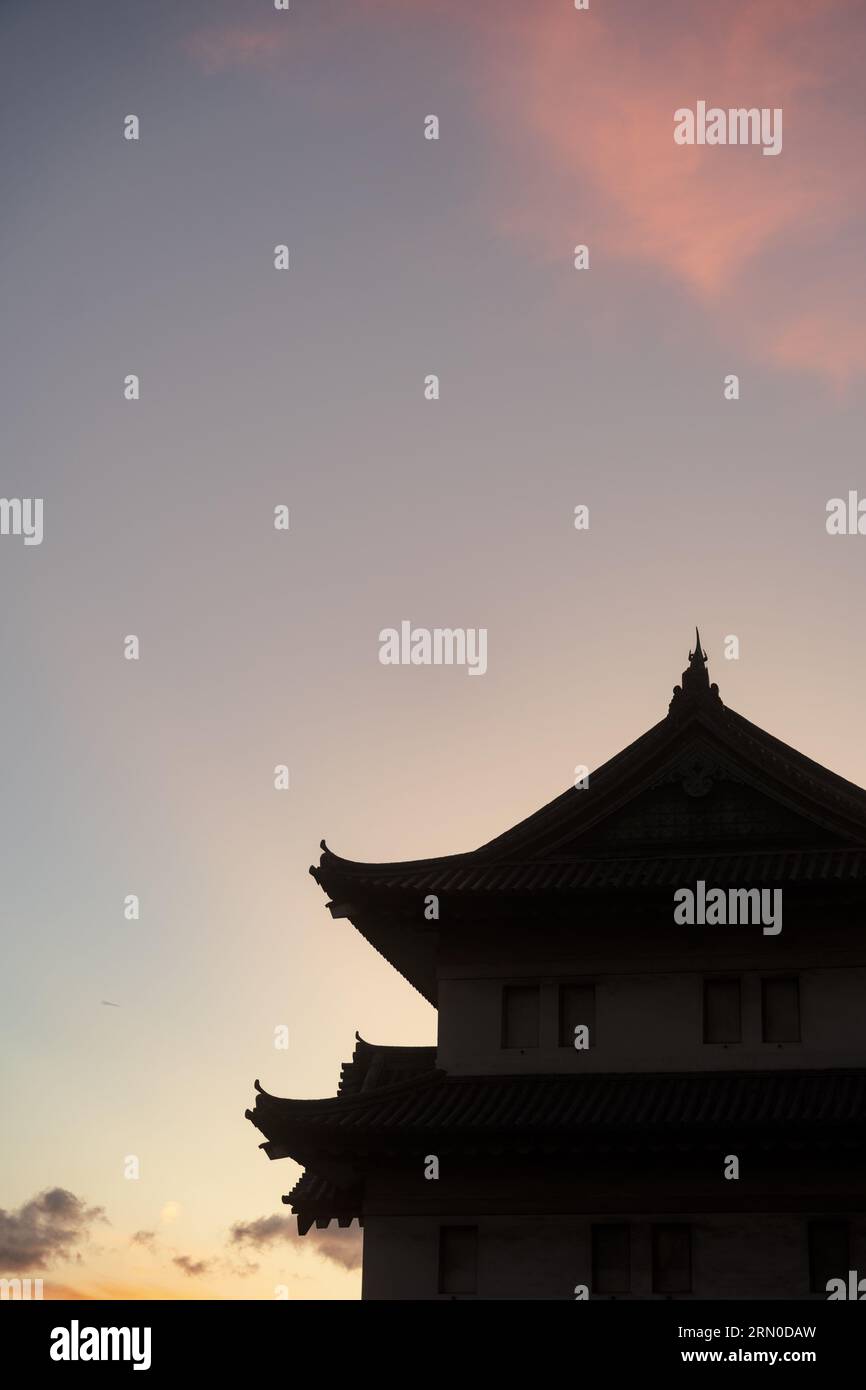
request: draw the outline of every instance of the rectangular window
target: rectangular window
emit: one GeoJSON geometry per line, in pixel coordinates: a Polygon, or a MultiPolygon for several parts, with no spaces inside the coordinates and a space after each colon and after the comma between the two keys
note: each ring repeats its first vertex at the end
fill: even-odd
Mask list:
{"type": "Polygon", "coordinates": [[[630,1288],[630,1226],[623,1224],[592,1225],[592,1286],[595,1293],[615,1293],[628,1292],[630,1288]]]}
{"type": "Polygon", "coordinates": [[[766,978],[762,982],[762,1030],[763,1041],[772,1043],[799,1042],[801,1037],[800,1020],[799,979],[795,976],[766,978]]]}
{"type": "Polygon", "coordinates": [[[566,983],[559,986],[559,1047],[575,1047],[575,1029],[580,1026],[585,1026],[588,1030],[587,1045],[592,1048],[595,1044],[595,988],[593,984],[579,983],[566,983]]]}
{"type": "Polygon", "coordinates": [[[741,983],[739,979],[711,979],[704,980],[703,1039],[705,1043],[729,1043],[741,1041],[741,983]]]}
{"type": "Polygon", "coordinates": [[[440,1230],[438,1292],[446,1294],[475,1294],[477,1289],[478,1226],[442,1226],[440,1230]]]}
{"type": "Polygon", "coordinates": [[[664,1294],[690,1293],[692,1288],[691,1251],[691,1227],[685,1224],[654,1225],[652,1235],[652,1264],[653,1292],[664,1294]]]}
{"type": "Polygon", "coordinates": [[[809,1276],[811,1292],[826,1294],[826,1284],[832,1278],[842,1278],[847,1286],[850,1263],[848,1222],[842,1221],[814,1221],[809,1223],[808,1233],[809,1247],[809,1276]]]}
{"type": "Polygon", "coordinates": [[[506,1048],[537,1048],[539,1043],[540,988],[536,985],[507,985],[503,991],[502,1046],[506,1048]]]}

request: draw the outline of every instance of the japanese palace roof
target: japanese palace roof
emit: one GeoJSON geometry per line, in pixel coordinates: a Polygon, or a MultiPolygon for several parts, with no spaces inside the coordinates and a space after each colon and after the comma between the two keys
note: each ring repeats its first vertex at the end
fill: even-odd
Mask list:
{"type": "Polygon", "coordinates": [[[270,1096],[256,1081],[257,1099],[247,1116],[266,1138],[261,1146],[271,1159],[290,1157],[309,1169],[284,1200],[298,1216],[300,1233],[335,1218],[344,1226],[361,1213],[364,1164],[376,1157],[425,1154],[434,1142],[437,1154],[595,1154],[687,1151],[740,1140],[764,1148],[866,1146],[866,1069],[759,1072],[452,1076],[435,1067],[435,1048],[377,1048],[359,1038],[353,1062],[345,1064],[339,1095],[322,1100],[293,1100],[270,1096]],[[399,1079],[387,1068],[402,1053],[399,1079]]]}
{"type": "Polygon", "coordinates": [[[581,1145],[624,1138],[695,1139],[701,1132],[771,1130],[776,1139],[799,1127],[820,1127],[830,1140],[834,1128],[855,1126],[866,1134],[866,1070],[744,1072],[650,1073],[459,1076],[432,1069],[418,1076],[360,1094],[319,1100],[292,1100],[271,1096],[258,1085],[255,1108],[246,1115],[266,1137],[265,1150],[272,1157],[303,1155],[309,1144],[338,1153],[358,1135],[390,1145],[396,1140],[424,1141],[433,1136],[484,1139],[508,1138],[542,1142],[546,1136],[570,1136],[581,1145]]]}
{"type": "Polygon", "coordinates": [[[576,894],[651,893],[701,878],[715,885],[796,885],[798,890],[850,888],[866,883],[866,791],[825,768],[724,706],[707,673],[707,659],[698,639],[665,718],[589,776],[587,787],[574,787],[487,844],[468,852],[405,862],[364,863],[343,858],[322,845],[321,861],[309,871],[327,894],[332,916],[349,918],[360,933],[430,1001],[436,1003],[436,932],[458,929],[466,913],[542,895],[546,902],[576,894]],[[447,896],[450,909],[433,922],[424,919],[423,905],[430,894],[447,896]]]}

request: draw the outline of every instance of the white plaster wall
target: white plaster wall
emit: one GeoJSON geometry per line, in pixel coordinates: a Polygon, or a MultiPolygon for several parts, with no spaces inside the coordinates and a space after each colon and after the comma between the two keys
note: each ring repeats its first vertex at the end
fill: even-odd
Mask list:
{"type": "Polygon", "coordinates": [[[553,978],[528,972],[491,978],[453,977],[439,978],[438,1064],[450,1073],[465,1074],[556,1072],[628,1072],[853,1067],[866,1066],[866,968],[803,969],[781,962],[779,970],[735,971],[742,979],[742,1043],[710,1044],[703,1043],[703,982],[707,971],[612,972],[576,977],[592,980],[596,987],[596,1026],[592,1047],[587,1051],[558,1047],[558,983],[553,978]],[[800,980],[801,1042],[778,1045],[761,1042],[761,978],[773,974],[798,973],[800,980]],[[501,1048],[502,988],[508,982],[541,983],[540,1047],[523,1050],[501,1048]]]}

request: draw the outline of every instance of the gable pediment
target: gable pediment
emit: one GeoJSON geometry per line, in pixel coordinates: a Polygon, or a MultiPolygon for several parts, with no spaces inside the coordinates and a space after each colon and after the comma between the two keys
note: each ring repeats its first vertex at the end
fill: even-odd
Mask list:
{"type": "Polygon", "coordinates": [[[848,847],[866,844],[866,795],[721,706],[710,714],[700,710],[684,721],[664,721],[589,777],[586,788],[574,788],[479,852],[529,860],[559,859],[589,855],[689,851],[696,848],[727,850],[747,845],[750,850],[848,847]]]}
{"type": "Polygon", "coordinates": [[[726,849],[742,845],[767,849],[840,844],[838,834],[720,769],[710,773],[705,766],[698,776],[686,769],[685,775],[673,775],[636,795],[631,801],[590,830],[575,837],[573,845],[562,844],[560,852],[582,854],[601,851],[671,849],[681,847],[686,851],[699,847],[726,849]]]}

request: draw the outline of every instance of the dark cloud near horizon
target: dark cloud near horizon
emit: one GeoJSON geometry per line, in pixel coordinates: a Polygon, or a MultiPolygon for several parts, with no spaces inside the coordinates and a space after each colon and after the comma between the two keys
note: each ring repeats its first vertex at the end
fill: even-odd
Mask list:
{"type": "Polygon", "coordinates": [[[203,1275],[209,1271],[212,1261],[207,1259],[195,1260],[191,1257],[186,1255],[173,1256],[172,1263],[184,1271],[190,1277],[198,1277],[203,1275]]]}
{"type": "Polygon", "coordinates": [[[250,1246],[258,1251],[267,1248],[275,1242],[290,1239],[293,1225],[290,1218],[276,1214],[247,1222],[236,1222],[231,1227],[229,1240],[232,1245],[250,1246]]]}
{"type": "Polygon", "coordinates": [[[88,1240],[92,1224],[107,1221],[103,1207],[87,1207],[82,1200],[66,1189],[58,1187],[45,1190],[13,1212],[0,1208],[0,1269],[9,1273],[46,1268],[52,1261],[81,1259],[76,1247],[88,1240]]]}
{"type": "Polygon", "coordinates": [[[362,1241],[360,1228],[354,1224],[350,1227],[311,1231],[301,1238],[293,1218],[274,1214],[248,1222],[237,1222],[231,1227],[229,1241],[230,1245],[254,1249],[260,1252],[277,1244],[288,1245],[300,1250],[310,1250],[348,1270],[360,1269],[362,1258],[362,1241]]]}
{"type": "Polygon", "coordinates": [[[152,1252],[154,1251],[156,1240],[156,1233],[152,1231],[141,1230],[134,1233],[130,1238],[130,1243],[141,1246],[152,1252]]]}

